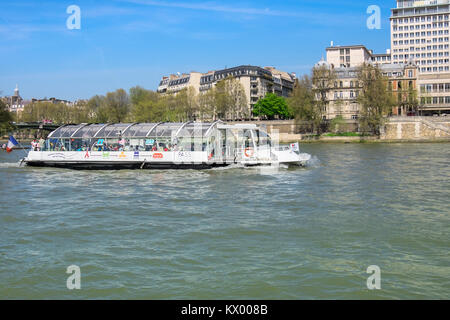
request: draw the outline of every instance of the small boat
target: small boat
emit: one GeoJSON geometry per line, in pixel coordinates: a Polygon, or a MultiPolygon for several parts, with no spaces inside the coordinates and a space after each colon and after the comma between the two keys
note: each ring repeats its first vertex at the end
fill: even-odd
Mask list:
{"type": "Polygon", "coordinates": [[[280,164],[289,165],[304,166],[312,156],[300,153],[298,143],[287,146],[281,146],[268,135],[264,127],[253,124],[228,124],[221,121],[211,123],[200,123],[196,122],[176,123],[86,124],[74,125],[65,125],[50,133],[44,144],[30,151],[24,161],[28,166],[45,167],[54,167],[76,169],[114,170],[119,169],[204,169],[234,165],[253,166],[271,166],[280,164]]]}

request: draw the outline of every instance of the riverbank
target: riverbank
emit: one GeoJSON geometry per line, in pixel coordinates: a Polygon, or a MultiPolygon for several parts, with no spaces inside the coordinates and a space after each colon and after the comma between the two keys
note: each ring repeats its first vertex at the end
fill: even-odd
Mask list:
{"type": "Polygon", "coordinates": [[[450,138],[421,139],[382,139],[378,137],[327,137],[309,138],[305,138],[300,136],[296,139],[280,139],[280,144],[287,144],[296,142],[300,142],[302,144],[328,143],[333,144],[351,144],[374,143],[394,144],[413,143],[450,143],[450,138]]]}
{"type": "Polygon", "coordinates": [[[298,124],[294,120],[278,121],[256,121],[257,125],[265,126],[270,134],[284,144],[299,141],[303,143],[401,143],[411,143],[426,142],[430,143],[441,142],[450,142],[450,120],[443,117],[390,117],[382,130],[381,136],[358,136],[358,120],[346,120],[345,125],[340,128],[340,132],[348,132],[342,136],[333,136],[333,134],[326,133],[318,137],[311,134],[301,134],[303,124],[298,124]]]}

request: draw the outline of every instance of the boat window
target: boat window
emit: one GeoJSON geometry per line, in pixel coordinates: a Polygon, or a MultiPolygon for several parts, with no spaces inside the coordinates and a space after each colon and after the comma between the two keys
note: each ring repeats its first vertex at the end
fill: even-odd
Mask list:
{"type": "Polygon", "coordinates": [[[98,131],[95,135],[95,137],[101,138],[118,137],[122,136],[126,129],[130,127],[130,124],[116,124],[112,125],[109,125],[105,126],[98,131]]]}
{"type": "Polygon", "coordinates": [[[144,123],[142,124],[137,124],[130,127],[123,135],[125,137],[136,137],[143,138],[147,137],[148,133],[155,127],[156,123],[144,123]]]}
{"type": "Polygon", "coordinates": [[[155,151],[161,152],[168,151],[194,151],[207,150],[208,139],[211,144],[211,136],[215,135],[217,130],[213,130],[216,123],[150,123],[126,124],[122,123],[118,124],[91,124],[67,125],[59,128],[51,133],[44,149],[51,151],[155,151]]]}
{"type": "Polygon", "coordinates": [[[164,123],[155,127],[152,131],[148,136],[158,138],[158,137],[171,138],[175,138],[177,132],[183,125],[183,123],[164,123]]]}
{"type": "Polygon", "coordinates": [[[50,134],[49,137],[56,139],[61,138],[70,138],[76,131],[85,126],[86,125],[66,125],[68,126],[63,126],[57,129],[50,134]]]}
{"type": "Polygon", "coordinates": [[[89,125],[82,128],[74,134],[73,135],[72,137],[75,138],[93,138],[97,132],[105,126],[104,124],[92,124],[94,125],[89,125]]]}
{"type": "Polygon", "coordinates": [[[260,146],[271,146],[271,139],[269,135],[266,132],[259,130],[256,131],[257,137],[257,145],[260,146]]]}
{"type": "Polygon", "coordinates": [[[70,139],[55,139],[51,138],[46,141],[44,150],[42,151],[69,151],[70,149],[70,139]]]}

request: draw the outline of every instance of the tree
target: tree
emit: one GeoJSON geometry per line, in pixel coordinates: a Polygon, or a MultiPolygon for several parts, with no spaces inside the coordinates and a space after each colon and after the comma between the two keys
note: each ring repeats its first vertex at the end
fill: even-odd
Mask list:
{"type": "Polygon", "coordinates": [[[242,84],[238,79],[234,78],[229,78],[225,80],[226,90],[229,96],[229,102],[230,104],[228,110],[229,115],[228,118],[235,120],[239,119],[250,118],[251,114],[251,111],[248,106],[247,97],[245,91],[245,89],[242,84]]]}
{"type": "Polygon", "coordinates": [[[138,104],[134,106],[133,111],[133,122],[161,122],[167,120],[166,115],[166,111],[163,106],[164,102],[162,99],[156,101],[151,99],[147,99],[139,102],[138,104]]]}
{"type": "Polygon", "coordinates": [[[328,95],[330,91],[335,85],[337,77],[334,69],[326,65],[322,65],[313,68],[312,73],[312,77],[313,91],[315,95],[316,99],[316,105],[319,111],[322,116],[326,115],[327,108],[329,103],[328,95]]]}
{"type": "Polygon", "coordinates": [[[214,110],[213,110],[215,102],[214,100],[215,98],[215,88],[214,88],[199,94],[198,101],[198,112],[200,120],[203,121],[206,119],[213,119],[214,117],[214,110]]]}
{"type": "Polygon", "coordinates": [[[130,109],[130,104],[129,97],[126,91],[122,89],[119,89],[114,92],[108,92],[105,99],[106,108],[108,115],[108,120],[111,122],[120,123],[124,121],[127,117],[130,109]]]}
{"type": "Polygon", "coordinates": [[[100,123],[107,123],[109,118],[106,104],[105,97],[100,95],[96,95],[89,99],[86,106],[88,114],[88,119],[93,122],[100,123]]]}
{"type": "Polygon", "coordinates": [[[330,129],[334,131],[334,133],[338,133],[341,132],[342,128],[340,127],[346,123],[342,115],[339,115],[330,121],[330,129]]]}
{"type": "Polygon", "coordinates": [[[409,84],[407,92],[407,96],[405,100],[402,104],[402,108],[403,108],[408,112],[412,112],[417,113],[419,108],[420,103],[418,97],[418,93],[416,89],[412,86],[412,80],[409,84]]]}
{"type": "Polygon", "coordinates": [[[229,79],[225,79],[218,82],[213,90],[214,95],[213,106],[213,120],[221,119],[225,119],[232,103],[232,99],[229,93],[227,83],[229,79]]]}
{"type": "Polygon", "coordinates": [[[142,102],[150,100],[154,102],[157,102],[159,97],[157,93],[153,91],[145,89],[139,86],[137,86],[130,89],[130,95],[129,93],[130,98],[130,102],[132,106],[133,107],[137,105],[142,102]]]}
{"type": "Polygon", "coordinates": [[[271,120],[275,119],[277,117],[282,119],[286,119],[292,116],[285,98],[277,95],[273,93],[268,93],[265,98],[259,100],[255,106],[253,110],[253,115],[258,117],[262,116],[267,118],[271,120]]]}
{"type": "Polygon", "coordinates": [[[365,132],[369,132],[373,134],[379,135],[380,131],[386,120],[386,116],[390,114],[395,103],[391,93],[388,89],[388,78],[384,76],[378,66],[374,66],[370,64],[363,64],[358,71],[358,79],[361,89],[358,99],[360,106],[360,115],[359,119],[360,129],[365,132]]]}
{"type": "Polygon", "coordinates": [[[1,99],[0,101],[0,129],[2,130],[6,130],[10,128],[10,123],[13,119],[13,117],[11,113],[7,110],[7,106],[1,99]]]}
{"type": "Polygon", "coordinates": [[[196,113],[198,108],[198,101],[196,93],[194,87],[189,87],[182,90],[176,94],[175,98],[176,106],[175,111],[180,121],[190,121],[195,120],[196,113]]]}
{"type": "Polygon", "coordinates": [[[312,87],[313,87],[311,78],[305,74],[301,79],[296,81],[292,94],[287,100],[289,108],[294,116],[297,124],[304,126],[305,122],[311,125],[312,132],[318,132],[322,121],[322,116],[318,107],[312,87]]]}

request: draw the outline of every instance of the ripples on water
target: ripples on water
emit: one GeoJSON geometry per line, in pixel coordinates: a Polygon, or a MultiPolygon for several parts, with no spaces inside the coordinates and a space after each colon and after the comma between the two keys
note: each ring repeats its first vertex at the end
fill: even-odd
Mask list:
{"type": "Polygon", "coordinates": [[[0,154],[0,226],[0,298],[42,298],[227,299],[308,299],[449,298],[449,189],[449,144],[367,145],[305,145],[303,150],[315,156],[307,168],[230,168],[205,171],[79,171],[18,167],[20,153],[0,154]],[[66,290],[66,268],[73,264],[81,266],[83,290],[75,292],[66,290]],[[374,292],[366,289],[367,267],[374,264],[382,269],[382,290],[374,292]]]}

